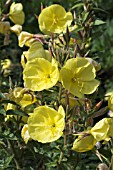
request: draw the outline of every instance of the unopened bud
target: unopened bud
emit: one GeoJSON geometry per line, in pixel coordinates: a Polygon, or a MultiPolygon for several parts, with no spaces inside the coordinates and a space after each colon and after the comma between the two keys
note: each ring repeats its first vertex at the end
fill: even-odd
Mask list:
{"type": "Polygon", "coordinates": [[[108,170],[109,169],[107,165],[104,163],[100,163],[96,169],[97,170],[108,170]]]}

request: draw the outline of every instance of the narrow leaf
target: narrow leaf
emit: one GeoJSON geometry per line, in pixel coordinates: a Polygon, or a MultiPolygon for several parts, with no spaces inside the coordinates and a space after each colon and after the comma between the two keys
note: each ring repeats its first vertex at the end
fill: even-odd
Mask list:
{"type": "Polygon", "coordinates": [[[25,116],[29,117],[28,116],[24,111],[20,110],[7,110],[6,115],[14,115],[25,116]]]}
{"type": "Polygon", "coordinates": [[[97,20],[99,19],[95,20],[94,25],[101,25],[107,23],[101,20],[97,20]]]}

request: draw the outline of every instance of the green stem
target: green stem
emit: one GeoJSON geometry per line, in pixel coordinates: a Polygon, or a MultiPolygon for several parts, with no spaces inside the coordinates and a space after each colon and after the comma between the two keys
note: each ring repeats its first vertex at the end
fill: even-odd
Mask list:
{"type": "Polygon", "coordinates": [[[20,164],[18,160],[17,153],[16,155],[15,149],[12,143],[12,141],[8,140],[7,141],[11,151],[14,156],[14,162],[15,160],[16,168],[17,170],[21,170],[21,168],[20,164]]]}

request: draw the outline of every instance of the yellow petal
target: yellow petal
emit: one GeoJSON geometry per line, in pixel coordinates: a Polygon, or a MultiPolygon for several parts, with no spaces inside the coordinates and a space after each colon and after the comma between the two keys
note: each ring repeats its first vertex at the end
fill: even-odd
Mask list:
{"type": "Polygon", "coordinates": [[[110,97],[108,99],[108,106],[111,111],[113,111],[113,93],[111,93],[110,97]]]}
{"type": "Polygon", "coordinates": [[[25,15],[23,11],[23,7],[21,3],[15,3],[15,2],[11,4],[9,13],[9,17],[13,23],[14,22],[16,24],[23,25],[25,19],[25,15]]]}
{"type": "Polygon", "coordinates": [[[44,58],[48,60],[49,61],[51,61],[51,57],[49,51],[48,50],[44,50],[44,49],[41,43],[39,42],[33,42],[30,47],[28,51],[23,52],[23,55],[26,57],[27,61],[28,61],[35,58],[44,58]]]}
{"type": "Polygon", "coordinates": [[[58,109],[58,113],[60,113],[64,118],[65,116],[65,112],[62,106],[60,105],[58,109]]]}
{"type": "Polygon", "coordinates": [[[21,131],[21,135],[25,142],[27,144],[30,139],[31,139],[28,131],[28,126],[29,125],[25,124],[22,129],[21,131]]]}
{"type": "Polygon", "coordinates": [[[22,46],[27,45],[25,44],[33,38],[33,34],[31,34],[25,31],[22,31],[18,37],[19,45],[20,47],[24,47],[22,46]]]}
{"type": "Polygon", "coordinates": [[[27,62],[24,69],[23,73],[23,77],[26,87],[34,91],[42,91],[42,90],[50,88],[54,86],[57,82],[59,78],[59,73],[58,68],[53,65],[47,60],[43,58],[36,58],[34,59],[33,59],[27,62]]]}
{"type": "Polygon", "coordinates": [[[80,97],[78,98],[83,98],[84,96],[84,94],[90,94],[94,92],[97,88],[99,85],[99,81],[98,81],[94,79],[96,75],[95,74],[95,69],[89,62],[89,61],[84,58],[83,58],[77,57],[79,58],[74,58],[67,60],[66,64],[63,66],[60,72],[60,81],[61,81],[63,86],[68,90],[69,90],[69,92],[75,96],[80,97]]]}
{"type": "Polygon", "coordinates": [[[24,24],[25,16],[24,12],[22,10],[21,12],[13,14],[12,13],[9,17],[12,22],[19,25],[23,25],[24,24]]]}
{"type": "MultiPolygon", "coordinates": [[[[34,109],[34,113],[32,113],[28,119],[28,130],[30,135],[33,140],[36,140],[42,143],[52,142],[60,138],[62,135],[64,129],[65,123],[64,119],[64,115],[63,115],[52,108],[51,108],[47,106],[41,106],[39,107],[34,109]]],[[[60,109],[61,110],[62,110],[61,106],[60,109]]]]}
{"type": "Polygon", "coordinates": [[[97,123],[95,125],[90,131],[90,132],[98,142],[99,141],[106,139],[104,138],[107,138],[108,130],[109,132],[109,127],[110,127],[107,121],[107,118],[104,118],[97,123]]]}
{"type": "Polygon", "coordinates": [[[67,26],[70,26],[72,21],[72,16],[71,12],[68,12],[66,13],[65,9],[61,6],[57,4],[53,4],[55,5],[52,5],[43,9],[41,13],[38,18],[39,26],[40,29],[43,33],[48,34],[53,33],[51,32],[56,33],[60,33],[64,31],[65,29],[66,31],[67,26]],[[58,11],[60,12],[57,12],[58,11]]]}
{"type": "Polygon", "coordinates": [[[109,136],[107,137],[112,137],[113,139],[113,118],[108,118],[107,121],[109,125],[109,130],[107,135],[109,136]]]}
{"type": "Polygon", "coordinates": [[[84,96],[80,91],[80,87],[78,85],[77,81],[73,81],[73,77],[74,77],[73,71],[70,70],[65,68],[62,68],[60,72],[60,76],[62,84],[63,85],[65,89],[69,90],[69,92],[75,96],[80,97],[78,98],[83,98],[84,96]]]}
{"type": "Polygon", "coordinates": [[[96,91],[96,90],[98,87],[100,83],[98,80],[94,79],[94,80],[86,82],[83,82],[81,90],[81,93],[86,94],[91,94],[96,91]]]}
{"type": "Polygon", "coordinates": [[[15,25],[11,27],[10,26],[10,30],[18,35],[19,35],[22,30],[22,26],[17,24],[15,25]]]}
{"type": "Polygon", "coordinates": [[[85,152],[93,149],[96,143],[96,141],[92,135],[84,136],[81,135],[74,141],[72,149],[73,150],[77,152],[85,152]]]}

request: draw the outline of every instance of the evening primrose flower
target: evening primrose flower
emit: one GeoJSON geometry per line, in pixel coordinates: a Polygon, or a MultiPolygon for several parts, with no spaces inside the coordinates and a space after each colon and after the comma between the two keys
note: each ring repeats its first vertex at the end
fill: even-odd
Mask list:
{"type": "Polygon", "coordinates": [[[45,89],[48,89],[54,86],[57,82],[59,78],[59,73],[58,68],[56,63],[49,62],[49,61],[43,58],[35,58],[31,60],[26,63],[23,73],[23,79],[26,87],[33,91],[41,91],[45,89]]]}
{"type": "Polygon", "coordinates": [[[79,135],[79,137],[74,141],[72,149],[73,150],[77,152],[85,152],[93,149],[96,143],[96,141],[92,135],[88,134],[89,135],[79,135]]]}
{"type": "Polygon", "coordinates": [[[13,2],[10,7],[9,16],[10,20],[14,23],[16,24],[23,25],[25,19],[25,15],[23,11],[23,7],[21,3],[17,3],[13,2]]]}
{"type": "Polygon", "coordinates": [[[77,58],[73,58],[68,60],[64,66],[62,68],[60,72],[60,80],[65,89],[66,89],[72,94],[80,98],[83,98],[84,96],[84,94],[91,94],[96,90],[99,85],[99,81],[95,79],[96,75],[96,71],[94,67],[90,63],[87,59],[78,57],[77,58]]]}
{"type": "Polygon", "coordinates": [[[70,26],[72,21],[72,13],[70,12],[66,12],[64,8],[61,6],[57,4],[54,4],[50,6],[43,9],[40,14],[38,18],[39,26],[40,30],[45,34],[56,33],[60,33],[64,31],[65,29],[66,31],[67,26],[70,26]]]}
{"type": "Polygon", "coordinates": [[[90,133],[90,134],[94,135],[93,136],[96,140],[97,141],[106,140],[104,139],[108,138],[108,132],[111,133],[109,132],[110,126],[110,121],[109,123],[108,118],[103,118],[103,119],[99,121],[99,122],[95,124],[95,126],[91,128],[90,133]]]}
{"type": "Polygon", "coordinates": [[[65,115],[65,114],[64,110],[62,106],[59,107],[58,111],[54,110],[54,109],[47,106],[40,106],[34,109],[34,113],[30,114],[30,117],[28,119],[28,129],[30,137],[34,140],[37,140],[38,142],[45,143],[56,141],[58,139],[62,136],[65,124],[65,119],[64,121],[65,115]]]}
{"type": "Polygon", "coordinates": [[[9,32],[10,28],[10,23],[6,21],[4,22],[0,22],[0,33],[5,34],[9,32]]]}

